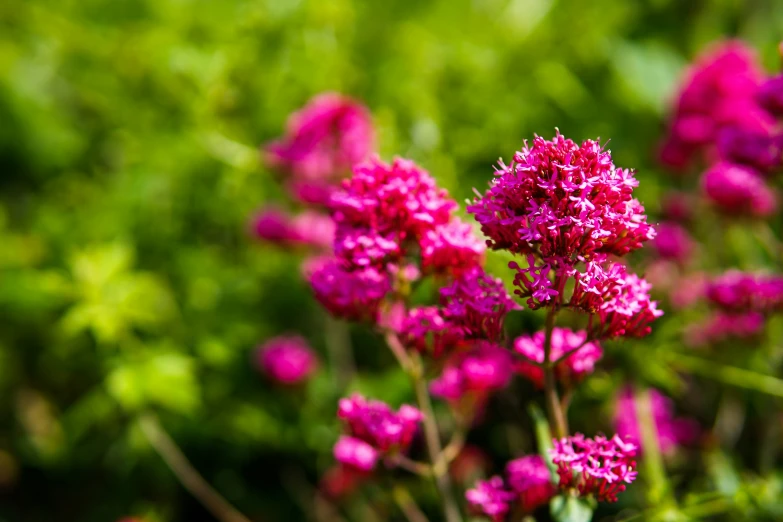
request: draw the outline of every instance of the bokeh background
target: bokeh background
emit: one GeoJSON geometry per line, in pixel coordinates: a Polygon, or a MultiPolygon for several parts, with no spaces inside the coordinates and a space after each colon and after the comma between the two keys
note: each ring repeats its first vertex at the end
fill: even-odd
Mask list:
{"type": "MultiPolygon", "coordinates": [[[[248,235],[248,219],[259,206],[286,198],[260,160],[259,145],[281,135],[287,115],[320,91],[338,91],[360,99],[372,110],[382,157],[401,155],[418,161],[461,202],[486,185],[498,156],[508,157],[533,133],[608,140],[618,165],[638,168],[639,197],[654,216],[664,187],[693,181],[672,180],[654,161],[671,99],[685,64],[710,41],[738,35],[757,48],[768,70],[778,69],[777,43],[783,34],[783,3],[775,0],[593,0],[220,0],[10,0],[0,3],[0,521],[104,522],[132,515],[160,522],[213,520],[182,487],[139,431],[138,414],[153,410],[194,464],[215,487],[255,521],[306,520],[317,477],[331,464],[330,448],[339,431],[334,416],[336,400],[350,387],[396,403],[411,398],[407,382],[371,333],[357,327],[349,331],[360,373],[347,385],[335,377],[326,354],[327,337],[337,335],[300,277],[300,255],[257,243],[248,235]],[[301,332],[327,362],[305,389],[283,392],[260,377],[253,363],[253,347],[273,335],[301,332]]],[[[502,402],[500,417],[473,435],[502,463],[508,456],[507,433],[527,438],[502,402]]],[[[601,405],[613,377],[599,371],[583,400],[601,405]]],[[[347,506],[357,520],[373,520],[365,505],[383,499],[370,489],[367,500],[347,506]]],[[[489,265],[502,273],[505,259],[490,256],[489,265]]],[[[655,340],[633,344],[638,354],[655,340]]]]}

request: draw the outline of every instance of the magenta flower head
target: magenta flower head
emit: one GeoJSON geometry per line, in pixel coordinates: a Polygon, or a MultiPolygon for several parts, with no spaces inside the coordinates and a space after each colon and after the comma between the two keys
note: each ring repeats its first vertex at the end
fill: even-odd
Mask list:
{"type": "Polygon", "coordinates": [[[714,146],[721,131],[727,128],[735,128],[766,133],[774,124],[774,119],[755,101],[756,93],[763,79],[763,72],[752,50],[740,42],[731,41],[722,43],[698,58],[689,72],[679,98],[669,136],[662,146],[661,161],[674,168],[686,168],[698,153],[705,152],[714,146]]]}
{"type": "Polygon", "coordinates": [[[783,73],[765,81],[759,88],[757,94],[757,100],[763,108],[772,114],[780,118],[783,117],[783,73]]]}
{"type": "Polygon", "coordinates": [[[338,440],[333,449],[333,454],[336,460],[343,465],[351,469],[359,471],[368,472],[373,470],[379,458],[380,452],[371,445],[357,438],[348,436],[341,436],[338,440]]]}
{"type": "Polygon", "coordinates": [[[451,402],[457,402],[467,394],[472,394],[474,399],[481,399],[490,393],[505,388],[510,381],[512,374],[512,366],[509,352],[498,346],[488,342],[479,342],[472,350],[456,354],[446,366],[441,376],[431,382],[431,391],[434,396],[440,397],[451,402]]]}
{"type": "Polygon", "coordinates": [[[457,274],[482,264],[484,252],[486,248],[484,242],[476,237],[471,226],[455,218],[447,224],[435,228],[426,232],[421,239],[420,243],[422,262],[422,268],[426,271],[431,271],[438,274],[457,274]]]}
{"type": "Polygon", "coordinates": [[[650,334],[652,321],[663,315],[663,311],[657,309],[657,302],[651,300],[650,295],[651,285],[644,279],[634,274],[626,273],[613,289],[614,295],[602,304],[598,313],[599,323],[590,333],[593,338],[600,339],[607,339],[620,336],[635,337],[642,337],[650,334]]]}
{"type": "Polygon", "coordinates": [[[288,385],[300,383],[308,379],[316,370],[318,366],[318,361],[316,356],[305,340],[299,336],[282,336],[271,339],[257,349],[257,363],[260,370],[275,382],[288,385]]]}
{"type": "Polygon", "coordinates": [[[698,347],[717,343],[727,340],[752,340],[762,333],[767,320],[764,315],[758,312],[741,312],[743,313],[717,311],[703,323],[690,325],[685,332],[685,339],[688,346],[698,347]]]}
{"type": "Polygon", "coordinates": [[[749,168],[731,163],[719,162],[706,171],[702,179],[703,190],[708,199],[721,211],[730,215],[736,214],[762,217],[772,215],[777,209],[777,198],[774,192],[764,181],[758,173],[749,168]]]}
{"type": "MultiPolygon", "coordinates": [[[[697,423],[691,419],[675,417],[673,401],[655,389],[650,389],[649,394],[649,399],[652,417],[654,421],[660,450],[666,454],[672,453],[678,446],[694,443],[699,434],[699,428],[697,423]]],[[[632,389],[626,386],[618,396],[615,409],[614,422],[618,434],[625,440],[634,442],[641,446],[642,441],[636,406],[632,389]]]]}
{"type": "Polygon", "coordinates": [[[779,276],[748,273],[732,270],[711,280],[707,285],[706,292],[707,299],[715,306],[727,312],[741,313],[752,311],[762,313],[770,313],[783,310],[783,277],[779,276]]]}
{"type": "MultiPolygon", "coordinates": [[[[603,350],[597,342],[587,342],[587,333],[583,331],[575,332],[567,328],[554,327],[552,331],[550,361],[557,361],[567,353],[575,351],[555,366],[555,374],[560,381],[571,382],[580,380],[593,371],[596,363],[603,356],[603,350]]],[[[525,358],[540,364],[544,362],[545,355],[544,350],[545,334],[542,330],[530,336],[524,335],[517,338],[514,342],[514,350],[525,358]]],[[[544,388],[544,375],[543,370],[539,365],[522,361],[516,361],[515,368],[518,373],[529,380],[538,388],[544,388]]]]}
{"type": "Polygon", "coordinates": [[[673,260],[683,264],[689,260],[693,250],[693,241],[687,231],[681,226],[675,223],[662,223],[657,226],[657,235],[653,241],[653,245],[661,258],[673,260]]]}
{"type": "Polygon", "coordinates": [[[550,141],[535,136],[531,147],[526,143],[522,150],[516,153],[510,166],[501,162],[489,190],[468,207],[489,239],[487,243],[493,249],[507,249],[514,253],[529,254],[538,253],[545,259],[554,258],[565,264],[575,264],[578,258],[590,258],[597,253],[623,255],[639,247],[654,236],[653,228],[647,224],[643,209],[633,198],[633,190],[638,184],[631,171],[615,167],[609,151],[605,151],[597,141],[587,140],[580,145],[558,134],[550,141]]]}
{"type": "Polygon", "coordinates": [[[506,466],[506,474],[509,487],[517,496],[524,512],[531,513],[540,506],[545,505],[556,495],[556,489],[552,481],[552,477],[544,459],[538,455],[530,455],[510,461],[506,466]]]}
{"type": "Polygon", "coordinates": [[[469,489],[465,495],[471,509],[474,513],[486,516],[494,522],[502,522],[505,518],[506,514],[510,511],[512,502],[515,500],[516,495],[512,492],[506,489],[502,477],[495,476],[485,481],[478,481],[473,489],[469,489]]]}
{"type": "Polygon", "coordinates": [[[265,146],[266,160],[271,167],[290,173],[296,178],[306,180],[336,179],[349,172],[355,164],[367,158],[373,150],[374,143],[371,117],[366,108],[349,98],[333,93],[327,93],[316,96],[304,107],[290,116],[287,125],[286,136],[265,146]]]}
{"type": "Polygon", "coordinates": [[[616,434],[611,440],[603,436],[597,436],[591,440],[580,433],[572,436],[553,441],[553,449],[549,450],[553,462],[557,467],[557,472],[560,478],[559,487],[562,491],[575,490],[581,496],[594,495],[597,501],[616,502],[618,494],[626,490],[626,485],[632,483],[637,476],[635,459],[638,449],[634,443],[626,442],[616,434]]]}
{"type": "Polygon", "coordinates": [[[401,331],[401,340],[405,345],[422,353],[426,353],[435,358],[440,358],[443,354],[448,353],[462,341],[462,337],[444,317],[441,309],[435,306],[426,306],[411,308],[402,322],[401,331]]]}
{"type": "Polygon", "coordinates": [[[323,249],[330,249],[334,240],[334,234],[335,226],[331,218],[327,215],[312,211],[305,211],[293,217],[280,210],[273,208],[267,208],[258,213],[254,218],[252,224],[252,230],[255,236],[259,239],[287,247],[306,246],[323,249]]]}
{"type": "Polygon", "coordinates": [[[463,339],[485,339],[495,342],[499,340],[502,334],[503,323],[506,313],[518,307],[507,293],[501,280],[490,276],[480,267],[475,267],[457,276],[452,283],[440,289],[440,298],[443,309],[443,317],[463,339]]]}
{"type": "Polygon", "coordinates": [[[310,284],[316,299],[335,317],[350,320],[375,322],[378,318],[378,314],[381,303],[391,290],[391,284],[389,274],[372,267],[351,271],[346,270],[341,262],[334,258],[324,260],[319,260],[312,266],[308,267],[310,284]]]}
{"type": "Polygon", "coordinates": [[[779,168],[783,160],[783,135],[779,134],[732,128],[722,130],[718,139],[718,150],[720,158],[728,162],[747,166],[762,174],[766,174],[779,168]]]}
{"type": "Polygon", "coordinates": [[[340,399],[337,416],[345,422],[348,431],[351,436],[368,444],[382,454],[391,454],[404,451],[409,447],[423,417],[422,413],[417,409],[408,405],[404,405],[396,412],[383,402],[366,399],[360,395],[356,394],[348,398],[340,399]]]}

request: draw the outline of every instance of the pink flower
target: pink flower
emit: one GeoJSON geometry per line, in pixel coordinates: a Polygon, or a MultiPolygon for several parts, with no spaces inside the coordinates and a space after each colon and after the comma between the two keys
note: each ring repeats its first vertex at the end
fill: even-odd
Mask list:
{"type": "Polygon", "coordinates": [[[506,387],[510,381],[512,374],[512,369],[510,355],[505,349],[487,342],[480,342],[470,351],[460,353],[454,356],[445,367],[441,376],[431,382],[430,388],[433,395],[454,402],[458,401],[467,394],[474,394],[480,399],[492,392],[500,390],[506,387]]]}
{"type": "Polygon", "coordinates": [[[719,311],[715,313],[703,323],[689,325],[685,333],[686,343],[690,346],[697,347],[721,342],[725,340],[748,339],[754,339],[762,332],[766,323],[766,318],[759,312],[732,313],[719,311]]]}
{"type": "Polygon", "coordinates": [[[557,471],[560,478],[559,487],[563,492],[573,488],[582,496],[595,495],[597,501],[616,502],[618,494],[626,490],[626,484],[632,483],[637,477],[635,457],[638,449],[634,443],[624,441],[618,434],[611,439],[601,436],[590,439],[581,434],[552,441],[554,446],[550,451],[553,463],[557,466],[557,471]]]}
{"type": "Polygon", "coordinates": [[[468,207],[489,239],[488,244],[493,249],[504,249],[523,254],[539,253],[546,262],[553,257],[563,264],[574,264],[580,258],[588,258],[598,253],[622,255],[641,247],[642,243],[654,237],[654,230],[647,224],[643,208],[633,197],[633,190],[638,184],[631,171],[615,167],[609,151],[605,151],[597,141],[587,140],[580,145],[558,134],[550,141],[536,136],[531,147],[526,143],[522,150],[516,153],[510,166],[501,162],[489,190],[468,207]]]}
{"type": "MultiPolygon", "coordinates": [[[[572,350],[579,349],[558,364],[555,368],[555,373],[559,381],[567,382],[578,381],[594,371],[595,364],[603,356],[603,350],[597,342],[586,342],[587,335],[585,331],[575,332],[567,328],[554,327],[552,332],[551,341],[550,362],[556,361],[572,350]]],[[[544,363],[545,355],[544,347],[545,339],[545,331],[540,331],[530,336],[524,335],[517,338],[514,342],[514,350],[525,358],[540,364],[544,363]]],[[[535,364],[517,360],[515,368],[518,373],[530,381],[538,388],[544,388],[544,376],[543,369],[535,364]]]]}
{"type": "Polygon", "coordinates": [[[508,295],[500,279],[494,278],[485,273],[482,268],[475,267],[457,276],[449,286],[441,288],[440,293],[443,310],[443,318],[452,326],[453,330],[465,339],[484,339],[496,342],[501,337],[504,318],[509,311],[515,309],[516,305],[508,295]]]}
{"type": "Polygon", "coordinates": [[[339,318],[360,321],[364,320],[373,322],[377,320],[379,308],[382,301],[391,290],[391,284],[389,275],[373,267],[369,267],[354,271],[348,271],[343,268],[341,262],[333,258],[326,261],[320,261],[314,266],[310,267],[309,281],[316,298],[330,313],[339,318]]]}
{"type": "MultiPolygon", "coordinates": [[[[693,443],[698,436],[699,430],[698,424],[692,419],[675,417],[673,401],[655,389],[649,389],[649,395],[651,414],[654,421],[660,450],[667,454],[673,452],[678,446],[693,443]]],[[[625,387],[618,396],[615,408],[614,422],[617,432],[623,439],[641,445],[642,441],[634,396],[631,387],[625,387]]]]}
{"type": "Polygon", "coordinates": [[[783,135],[766,132],[752,131],[735,128],[728,128],[720,132],[718,143],[718,150],[720,158],[730,163],[745,165],[763,174],[778,169],[783,161],[783,135]]]}
{"type": "Polygon", "coordinates": [[[409,160],[396,158],[391,165],[381,162],[376,156],[355,167],[351,178],[344,181],[342,189],[333,196],[330,205],[332,215],[338,226],[338,238],[350,229],[371,230],[379,235],[396,241],[404,251],[407,242],[418,240],[427,232],[450,221],[452,212],[457,206],[445,190],[439,188],[428,173],[409,160]]]}
{"type": "Polygon", "coordinates": [[[746,167],[729,163],[719,162],[704,173],[702,180],[702,188],[709,200],[720,210],[731,215],[741,214],[755,216],[769,216],[777,210],[777,199],[774,192],[764,181],[758,173],[746,167]]]}
{"type": "Polygon", "coordinates": [[[764,109],[778,117],[783,117],[783,73],[767,80],[760,86],[756,95],[756,99],[764,109]]]}
{"type": "Polygon", "coordinates": [[[296,178],[304,180],[319,180],[340,178],[357,163],[367,158],[373,150],[373,134],[371,118],[366,108],[349,98],[333,93],[327,93],[316,96],[304,107],[291,115],[288,121],[286,134],[282,139],[268,144],[265,148],[267,162],[274,168],[290,173],[296,178]]]}
{"type": "Polygon", "coordinates": [[[783,306],[783,277],[779,276],[748,273],[732,270],[711,280],[708,284],[706,290],[706,297],[712,304],[725,311],[741,313],[751,311],[763,313],[769,313],[781,310],[783,306]]]}
{"type": "Polygon", "coordinates": [[[257,362],[260,369],[271,379],[281,384],[296,384],[306,380],[315,372],[318,366],[318,360],[306,341],[301,336],[282,336],[271,339],[257,349],[257,362]]]}
{"type": "Polygon", "coordinates": [[[652,286],[641,278],[634,274],[625,274],[613,289],[614,296],[602,304],[598,313],[599,324],[590,334],[596,339],[606,339],[619,336],[636,337],[642,337],[648,335],[651,330],[650,323],[664,314],[657,307],[657,302],[651,300],[649,293],[652,286]]]}
{"type": "Polygon", "coordinates": [[[426,232],[421,239],[420,244],[422,260],[422,268],[437,273],[449,273],[456,274],[482,264],[484,252],[486,247],[484,242],[476,237],[471,226],[455,218],[447,224],[426,232]]]}
{"type": "Polygon", "coordinates": [[[465,496],[471,508],[475,513],[486,515],[494,522],[501,522],[509,511],[516,495],[506,489],[503,480],[500,476],[495,476],[485,481],[478,481],[473,489],[469,489],[466,493],[465,496]]]}
{"type": "Polygon", "coordinates": [[[752,50],[737,40],[722,43],[698,58],[690,70],[679,98],[669,136],[662,147],[661,159],[664,163],[676,168],[683,168],[689,165],[699,152],[708,152],[714,146],[722,130],[729,128],[742,129],[757,132],[767,132],[774,124],[774,120],[755,100],[756,93],[763,79],[763,73],[752,50]]]}
{"type": "Polygon", "coordinates": [[[693,250],[693,242],[687,231],[681,226],[675,223],[662,223],[657,226],[657,234],[653,242],[659,256],[664,259],[672,259],[682,263],[687,262],[689,259],[693,250]]]}
{"type": "Polygon", "coordinates": [[[364,442],[381,453],[387,454],[406,450],[411,443],[423,416],[419,410],[409,405],[404,405],[396,412],[383,402],[366,399],[360,395],[356,394],[348,398],[344,398],[339,401],[338,417],[344,421],[351,436],[364,442]]]}
{"type": "Polygon", "coordinates": [[[326,249],[331,248],[334,237],[335,224],[329,216],[313,211],[305,211],[293,217],[275,208],[269,208],[261,211],[254,219],[252,226],[254,234],[260,239],[281,245],[290,247],[307,245],[315,248],[326,249]]]}
{"type": "Polygon", "coordinates": [[[518,496],[523,510],[527,513],[531,513],[540,506],[545,505],[555,496],[556,490],[546,463],[540,455],[530,455],[510,461],[506,466],[506,473],[509,489],[518,496]]]}
{"type": "Polygon", "coordinates": [[[379,451],[371,445],[357,438],[349,436],[341,436],[338,440],[333,449],[333,453],[336,460],[350,469],[354,469],[362,471],[371,471],[375,466],[379,457],[379,451]]]}
{"type": "Polygon", "coordinates": [[[448,352],[461,341],[462,337],[444,317],[442,312],[438,307],[432,306],[411,308],[401,325],[401,339],[405,345],[422,353],[427,353],[432,357],[437,358],[448,352]]]}

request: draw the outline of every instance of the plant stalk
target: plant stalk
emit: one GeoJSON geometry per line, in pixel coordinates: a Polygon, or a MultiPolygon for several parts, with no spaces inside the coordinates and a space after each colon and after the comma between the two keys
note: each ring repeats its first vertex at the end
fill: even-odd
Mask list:
{"type": "Polygon", "coordinates": [[[557,439],[561,439],[567,435],[568,431],[566,422],[558,395],[553,362],[551,359],[551,343],[556,311],[555,307],[550,307],[547,312],[545,327],[544,354],[544,362],[543,364],[545,392],[545,400],[551,431],[557,439]]]}
{"type": "Polygon", "coordinates": [[[161,425],[157,417],[150,413],[145,413],[138,419],[141,430],[151,445],[158,453],[181,483],[215,518],[222,522],[250,522],[250,520],[236,509],[206,481],[203,477],[193,466],[161,425]]]}

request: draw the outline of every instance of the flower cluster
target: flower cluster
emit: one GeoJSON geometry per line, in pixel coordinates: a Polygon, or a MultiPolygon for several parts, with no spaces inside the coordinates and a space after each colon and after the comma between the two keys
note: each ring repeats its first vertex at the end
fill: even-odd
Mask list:
{"type": "MultiPolygon", "coordinates": [[[[555,375],[561,382],[574,382],[593,372],[596,362],[602,357],[603,353],[601,346],[596,342],[587,342],[587,332],[575,332],[567,328],[554,327],[551,334],[551,344],[550,361],[557,361],[570,352],[571,353],[555,366],[555,375]]],[[[544,388],[544,373],[541,365],[545,360],[544,346],[545,340],[545,332],[540,331],[530,336],[520,336],[514,342],[514,350],[525,358],[533,362],[518,361],[515,366],[516,371],[539,388],[544,388]]]]}
{"type": "Polygon", "coordinates": [[[685,339],[688,345],[696,347],[718,343],[725,340],[752,339],[762,332],[767,321],[763,314],[756,312],[732,313],[721,311],[716,311],[705,322],[689,325],[685,333],[685,339]]]}
{"type": "Polygon", "coordinates": [[[432,395],[442,398],[453,403],[457,403],[466,396],[470,395],[472,407],[489,393],[505,388],[508,384],[512,375],[511,361],[509,352],[498,346],[485,341],[477,343],[471,351],[456,353],[447,364],[440,377],[432,381],[430,387],[432,395]]]}
{"type": "Polygon", "coordinates": [[[591,259],[595,254],[604,253],[622,255],[641,247],[642,243],[655,235],[652,227],[646,223],[643,207],[633,197],[633,190],[638,184],[631,170],[615,168],[610,154],[597,141],[587,140],[580,145],[558,134],[550,141],[536,136],[531,147],[526,143],[522,150],[516,153],[510,166],[500,162],[490,189],[467,208],[480,224],[490,247],[522,254],[538,253],[545,259],[556,260],[558,265],[572,265],[581,259],[591,259]]]}
{"type": "Polygon", "coordinates": [[[713,279],[707,284],[706,297],[713,305],[726,312],[739,313],[749,312],[768,313],[780,311],[783,307],[783,277],[748,273],[733,270],[713,279]]]}
{"type": "Polygon", "coordinates": [[[694,249],[694,243],[686,229],[676,222],[660,223],[656,229],[657,234],[652,243],[659,257],[663,259],[668,259],[683,263],[689,260],[694,249]]]}
{"type": "Polygon", "coordinates": [[[421,352],[427,352],[436,358],[460,345],[465,345],[471,340],[488,340],[494,342],[499,341],[502,334],[503,320],[509,311],[515,309],[516,305],[506,292],[501,280],[487,275],[482,268],[475,266],[456,275],[450,284],[440,289],[440,306],[428,306],[411,308],[403,321],[401,329],[402,340],[408,346],[421,352]]]}
{"type": "Polygon", "coordinates": [[[616,502],[618,494],[626,489],[626,484],[632,483],[637,476],[635,459],[638,449],[635,443],[625,441],[617,434],[611,440],[603,436],[597,436],[593,439],[578,434],[553,441],[554,447],[549,451],[560,479],[559,488],[564,491],[574,489],[582,496],[594,495],[598,501],[616,502]]]}
{"type": "Polygon", "coordinates": [[[257,349],[256,356],[257,364],[260,370],[275,382],[288,385],[299,383],[307,379],[314,373],[318,366],[318,361],[316,356],[305,340],[299,336],[282,336],[271,339],[257,349]]]}
{"type": "Polygon", "coordinates": [[[692,67],[679,98],[671,127],[670,135],[664,144],[661,153],[663,163],[675,168],[686,168],[699,153],[712,153],[723,132],[728,129],[740,129],[747,132],[766,134],[774,124],[774,120],[759,104],[756,98],[758,90],[763,80],[763,73],[753,52],[742,43],[732,41],[723,44],[700,57],[692,67]]]}
{"type": "Polygon", "coordinates": [[[773,214],[777,206],[777,198],[775,193],[755,171],[748,167],[726,162],[718,162],[707,170],[702,177],[702,188],[706,196],[722,211],[733,215],[766,216],[773,214]]]}
{"type": "Polygon", "coordinates": [[[252,223],[252,230],[256,238],[283,246],[308,246],[324,250],[330,249],[334,240],[335,225],[329,216],[316,211],[306,210],[295,216],[291,216],[281,210],[274,208],[266,208],[255,216],[252,223]]]}
{"type": "Polygon", "coordinates": [[[347,271],[336,258],[328,258],[320,261],[310,269],[309,281],[316,299],[334,316],[357,321],[376,321],[382,301],[391,290],[391,282],[388,274],[381,271],[374,267],[370,267],[356,271],[347,271]]]}
{"type": "MultiPolygon", "coordinates": [[[[649,394],[650,412],[654,421],[660,451],[666,454],[670,453],[681,445],[694,443],[699,433],[698,425],[693,419],[675,417],[673,401],[655,389],[650,389],[649,394]]],[[[615,409],[614,422],[617,432],[623,439],[637,443],[641,448],[642,441],[637,411],[637,406],[632,389],[627,387],[622,390],[617,399],[615,409]]]]}
{"type": "Polygon", "coordinates": [[[487,480],[477,482],[476,486],[466,492],[466,497],[471,508],[477,513],[487,516],[494,522],[501,522],[511,510],[516,502],[523,513],[531,513],[540,506],[547,504],[556,493],[555,487],[551,480],[551,475],[543,458],[537,455],[532,455],[519,458],[509,462],[505,469],[506,481],[500,476],[495,476],[487,480]]]}
{"type": "Polygon", "coordinates": [[[374,144],[372,121],[369,113],[365,107],[349,98],[333,93],[325,93],[315,97],[304,107],[290,116],[284,137],[267,145],[265,149],[267,163],[273,167],[289,174],[300,184],[299,190],[303,190],[301,183],[328,184],[348,173],[353,166],[367,158],[373,150],[374,144]]]}
{"type": "Polygon", "coordinates": [[[594,328],[605,338],[620,335],[642,335],[648,331],[648,323],[660,315],[646,293],[650,286],[626,272],[625,266],[609,261],[609,255],[621,256],[641,247],[642,243],[655,237],[655,231],[646,221],[643,207],[633,196],[633,190],[638,184],[631,170],[616,168],[609,153],[597,141],[587,140],[580,145],[558,134],[550,141],[537,137],[516,154],[510,165],[502,163],[488,191],[468,207],[489,239],[487,243],[492,249],[505,249],[524,256],[527,266],[522,268],[516,261],[508,264],[515,271],[515,294],[526,299],[530,308],[566,306],[599,316],[601,323],[594,328]],[[565,295],[569,278],[575,280],[570,298],[565,295]]]}
{"type": "Polygon", "coordinates": [[[405,451],[410,445],[423,417],[419,410],[409,405],[402,405],[396,413],[384,402],[368,400],[359,395],[339,400],[338,416],[346,425],[348,434],[341,437],[334,448],[334,455],[337,461],[348,467],[368,472],[373,469],[379,457],[405,451]]]}

